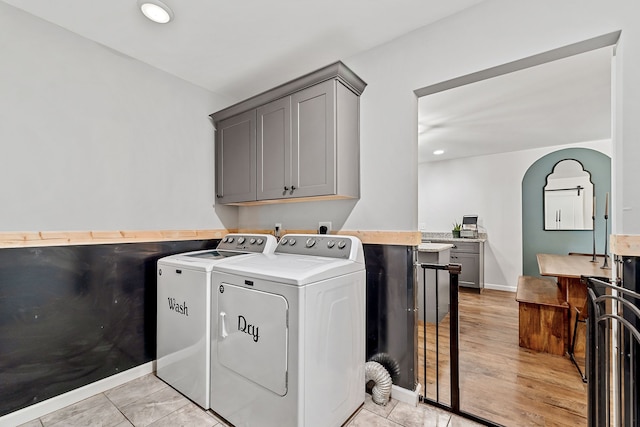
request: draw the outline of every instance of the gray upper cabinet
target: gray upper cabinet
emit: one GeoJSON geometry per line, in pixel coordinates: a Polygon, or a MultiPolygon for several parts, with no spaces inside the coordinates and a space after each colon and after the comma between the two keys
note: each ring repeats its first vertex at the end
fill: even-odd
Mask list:
{"type": "Polygon", "coordinates": [[[335,88],[336,82],[331,80],[291,95],[293,109],[292,162],[291,180],[292,188],[291,196],[302,197],[336,194],[335,181],[335,164],[336,160],[335,151],[335,88]]]}
{"type": "Polygon", "coordinates": [[[322,198],[330,199],[359,197],[359,96],[367,85],[340,62],[339,62],[211,115],[216,125],[216,187],[220,203],[247,204],[266,202],[305,200],[322,198]],[[228,133],[228,124],[231,120],[246,124],[245,132],[237,132],[237,136],[245,140],[234,140],[242,148],[238,148],[238,158],[231,158],[228,145],[232,142],[228,133]],[[230,173],[224,174],[230,168],[238,169],[246,175],[241,178],[240,191],[233,191],[233,197],[228,197],[230,173]],[[252,140],[247,120],[253,113],[255,132],[252,140]],[[253,158],[247,159],[246,154],[252,151],[245,148],[254,143],[253,158]],[[255,181],[253,194],[248,188],[246,179],[255,181]],[[247,169],[253,164],[253,177],[247,169]]]}
{"type": "Polygon", "coordinates": [[[255,199],[256,191],[256,111],[252,110],[222,121],[218,124],[216,138],[216,200],[222,203],[231,203],[255,199]]]}
{"type": "Polygon", "coordinates": [[[291,162],[291,108],[290,97],[285,97],[260,107],[257,110],[258,129],[257,136],[257,196],[252,200],[269,200],[287,197],[287,193],[291,190],[290,166],[291,162]]]}

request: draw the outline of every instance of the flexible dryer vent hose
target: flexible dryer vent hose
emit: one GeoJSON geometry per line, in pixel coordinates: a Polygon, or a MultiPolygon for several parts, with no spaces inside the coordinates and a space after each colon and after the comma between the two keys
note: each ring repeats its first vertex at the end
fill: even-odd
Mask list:
{"type": "Polygon", "coordinates": [[[381,352],[382,353],[377,353],[370,357],[367,361],[373,361],[382,364],[391,376],[393,384],[398,384],[400,378],[401,370],[399,363],[387,353],[381,352]]]}
{"type": "Polygon", "coordinates": [[[370,361],[365,363],[365,384],[372,380],[375,384],[372,390],[372,398],[374,402],[379,405],[386,405],[390,396],[392,385],[392,380],[390,375],[383,365],[377,362],[370,361]]]}

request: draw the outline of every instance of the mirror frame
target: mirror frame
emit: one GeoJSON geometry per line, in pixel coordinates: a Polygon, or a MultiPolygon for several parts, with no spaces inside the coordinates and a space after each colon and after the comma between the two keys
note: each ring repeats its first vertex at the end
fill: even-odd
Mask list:
{"type": "Polygon", "coordinates": [[[583,171],[588,174],[589,181],[593,188],[591,202],[592,206],[591,211],[593,211],[593,201],[592,199],[595,194],[595,184],[592,179],[592,173],[588,170],[586,170],[583,163],[579,160],[572,158],[566,158],[558,161],[554,164],[550,173],[546,175],[544,185],[542,189],[542,227],[544,231],[593,231],[593,223],[592,221],[590,227],[586,228],[570,228],[554,229],[546,227],[546,188],[549,183],[549,177],[554,174],[556,167],[561,163],[565,161],[573,161],[579,164],[583,171]]]}

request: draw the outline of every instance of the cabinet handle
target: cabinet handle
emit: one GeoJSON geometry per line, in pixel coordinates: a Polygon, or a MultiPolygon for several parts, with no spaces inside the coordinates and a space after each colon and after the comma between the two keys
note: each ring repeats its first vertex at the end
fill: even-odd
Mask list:
{"type": "Polygon", "coordinates": [[[289,190],[288,186],[284,186],[284,191],[288,191],[289,190]]]}
{"type": "Polygon", "coordinates": [[[293,184],[291,188],[290,194],[294,194],[293,193],[296,188],[293,184]]]}
{"type": "Polygon", "coordinates": [[[217,193],[216,198],[222,198],[222,197],[219,193],[218,195],[217,193]]]}

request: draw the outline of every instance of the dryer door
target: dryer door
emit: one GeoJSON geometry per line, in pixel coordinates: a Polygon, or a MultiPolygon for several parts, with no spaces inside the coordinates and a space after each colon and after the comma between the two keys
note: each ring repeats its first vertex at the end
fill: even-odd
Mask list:
{"type": "Polygon", "coordinates": [[[282,296],[224,283],[218,288],[218,337],[217,344],[218,360],[220,364],[259,385],[281,396],[287,395],[288,301],[282,296]]]}

